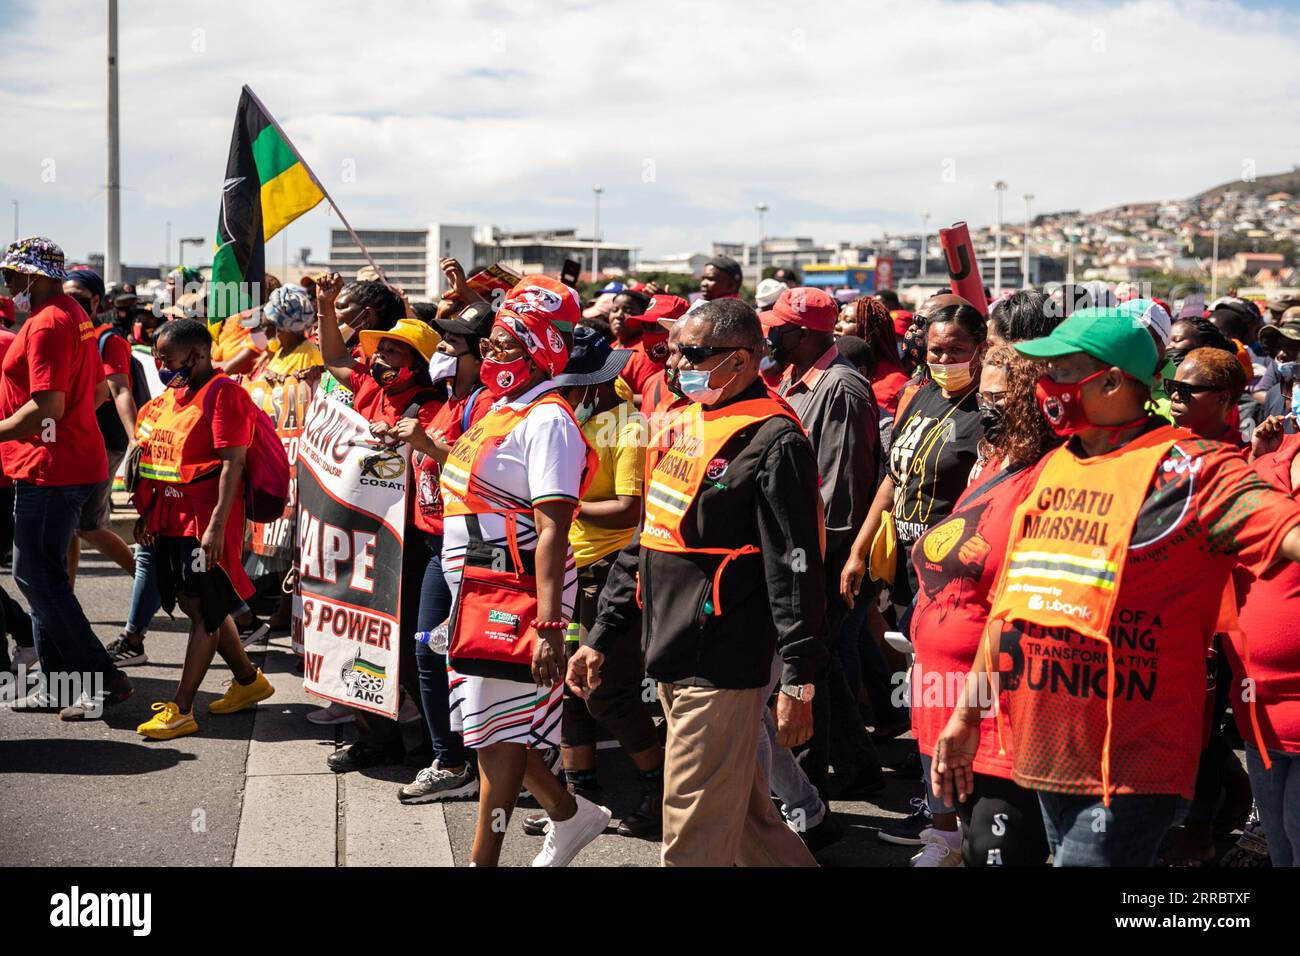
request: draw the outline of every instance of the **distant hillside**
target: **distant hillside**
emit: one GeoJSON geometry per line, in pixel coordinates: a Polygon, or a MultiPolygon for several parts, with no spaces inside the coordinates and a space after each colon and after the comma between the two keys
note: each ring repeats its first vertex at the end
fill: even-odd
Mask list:
{"type": "Polygon", "coordinates": [[[1216,186],[1192,198],[1195,201],[1203,201],[1217,198],[1226,191],[1235,191],[1250,194],[1266,195],[1278,192],[1286,192],[1294,195],[1300,195],[1300,166],[1288,172],[1258,177],[1254,182],[1233,181],[1216,186]]]}

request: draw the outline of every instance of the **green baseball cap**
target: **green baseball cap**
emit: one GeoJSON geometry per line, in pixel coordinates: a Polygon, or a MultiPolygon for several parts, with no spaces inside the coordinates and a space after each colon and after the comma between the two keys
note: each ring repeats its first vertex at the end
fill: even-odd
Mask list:
{"type": "Polygon", "coordinates": [[[1094,307],[1077,310],[1046,337],[1013,343],[1015,348],[1024,355],[1036,358],[1051,358],[1082,352],[1121,370],[1139,382],[1148,383],[1154,378],[1157,361],[1157,351],[1148,328],[1141,322],[1143,308],[1130,302],[1116,307],[1094,307]]]}

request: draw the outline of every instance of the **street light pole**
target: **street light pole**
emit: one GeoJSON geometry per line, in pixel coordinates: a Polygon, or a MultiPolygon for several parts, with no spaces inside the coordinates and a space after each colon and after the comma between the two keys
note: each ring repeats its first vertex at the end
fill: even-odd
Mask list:
{"type": "Polygon", "coordinates": [[[755,207],[758,214],[759,226],[757,252],[757,261],[756,284],[762,280],[763,260],[763,244],[765,235],[764,226],[764,216],[769,207],[766,203],[759,202],[755,207]]]}
{"type": "Polygon", "coordinates": [[[1210,301],[1214,302],[1217,298],[1218,251],[1219,241],[1219,224],[1216,219],[1213,226],[1212,258],[1211,279],[1211,288],[1210,301]]]}
{"type": "Polygon", "coordinates": [[[595,202],[593,241],[592,282],[598,281],[599,271],[598,265],[600,234],[600,198],[604,188],[599,185],[592,186],[595,202]]]}
{"type": "Polygon", "coordinates": [[[996,194],[995,246],[994,255],[994,286],[993,293],[995,298],[1000,297],[1002,289],[1001,282],[1001,253],[1003,202],[1003,195],[1008,186],[1004,181],[998,180],[992,186],[996,194]]]}
{"type": "Polygon", "coordinates": [[[205,241],[204,237],[192,237],[188,238],[181,238],[178,243],[179,247],[179,257],[178,268],[184,268],[184,249],[186,245],[202,246],[205,241]]]}
{"type": "Polygon", "coordinates": [[[17,242],[19,238],[19,200],[15,199],[12,200],[14,211],[14,215],[13,219],[14,225],[14,241],[17,242]]]}
{"type": "Polygon", "coordinates": [[[928,222],[931,217],[930,212],[923,212],[921,215],[922,227],[920,249],[920,262],[919,275],[924,278],[927,274],[927,258],[928,222]]]}
{"type": "Polygon", "coordinates": [[[1029,289],[1031,285],[1029,278],[1029,249],[1031,218],[1031,203],[1034,198],[1033,194],[1024,194],[1025,208],[1025,225],[1023,243],[1022,288],[1029,289]]]}
{"type": "Polygon", "coordinates": [[[120,190],[118,100],[118,32],[117,28],[118,12],[118,0],[108,0],[107,155],[107,194],[105,268],[104,281],[109,284],[121,281],[120,246],[120,190]]]}

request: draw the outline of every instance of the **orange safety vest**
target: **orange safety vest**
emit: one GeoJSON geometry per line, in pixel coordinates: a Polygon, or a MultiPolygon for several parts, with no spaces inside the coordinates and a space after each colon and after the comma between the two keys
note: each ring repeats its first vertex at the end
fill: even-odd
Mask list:
{"type": "Polygon", "coordinates": [[[712,594],[714,614],[721,616],[720,583],[724,571],[734,558],[759,552],[758,545],[750,544],[734,549],[687,546],[682,533],[682,523],[705,480],[708,467],[725,444],[741,429],[777,416],[787,417],[798,424],[798,419],[784,403],[769,396],[715,408],[707,408],[693,403],[671,411],[649,443],[646,467],[645,515],[639,543],[645,548],[666,553],[719,555],[723,558],[714,575],[712,594]]]}
{"type": "Polygon", "coordinates": [[[208,390],[228,376],[218,372],[184,403],[180,403],[181,389],[170,388],[151,400],[140,410],[136,426],[136,437],[141,449],[139,464],[139,477],[174,484],[187,484],[218,470],[222,463],[212,447],[210,436],[203,452],[197,450],[199,443],[193,439],[198,426],[204,419],[204,398],[208,390]]]}
{"type": "MultiPolygon", "coordinates": [[[[1066,628],[1105,644],[1107,653],[1106,727],[1102,750],[1103,802],[1110,806],[1110,762],[1115,678],[1114,649],[1107,632],[1118,600],[1132,532],[1157,468],[1175,442],[1195,438],[1190,432],[1165,425],[1135,439],[1116,452],[1079,460],[1064,446],[1050,452],[1034,486],[1013,517],[1009,542],[997,580],[999,586],[990,610],[988,628],[999,622],[1021,621],[1047,628],[1066,628]]],[[[983,642],[987,672],[994,673],[988,640],[983,642]]],[[[1003,753],[1000,707],[997,722],[1000,749],[1003,753]]]]}
{"type": "MultiPolygon", "coordinates": [[[[555,404],[573,419],[572,411],[566,402],[555,393],[547,393],[519,410],[508,406],[490,411],[457,439],[441,469],[441,486],[444,514],[448,517],[490,513],[507,515],[507,533],[510,549],[517,568],[522,566],[518,553],[515,530],[516,515],[532,509],[511,506],[491,496],[490,485],[478,479],[487,449],[498,447],[515,427],[521,423],[532,409],[543,404],[555,404]]],[[[599,467],[598,455],[583,435],[586,457],[579,497],[586,492],[599,467]]]]}

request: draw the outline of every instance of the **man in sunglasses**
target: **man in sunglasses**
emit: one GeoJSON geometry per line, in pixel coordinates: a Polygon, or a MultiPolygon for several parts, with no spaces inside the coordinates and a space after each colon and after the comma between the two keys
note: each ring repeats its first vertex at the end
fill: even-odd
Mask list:
{"type": "Polygon", "coordinates": [[[584,697],[599,681],[601,644],[633,618],[637,603],[642,603],[646,673],[657,681],[668,729],[664,771],[663,861],[666,866],[813,865],[815,860],[773,806],[767,774],[758,759],[758,743],[776,654],[782,663],[775,717],[778,744],[792,748],[808,740],[812,727],[813,675],[825,664],[825,594],[817,463],[811,446],[790,409],[771,396],[758,376],[763,331],[753,309],[738,299],[708,302],[683,318],[672,349],[680,390],[690,402],[667,413],[675,416],[653,435],[647,462],[646,510],[635,577],[622,557],[612,571],[588,639],[569,664],[569,687],[584,697]]]}
{"type": "MultiPolygon", "coordinates": [[[[1192,799],[1201,749],[1204,712],[1207,651],[1215,632],[1235,627],[1235,610],[1221,605],[1233,569],[1241,565],[1261,574],[1278,559],[1300,560],[1300,506],[1265,483],[1232,447],[1169,425],[1146,411],[1157,350],[1141,318],[1142,304],[1115,307],[1079,309],[1048,336],[1015,344],[1019,352],[1046,361],[1037,396],[1048,422],[1068,442],[1042,459],[1033,487],[1015,514],[1007,554],[993,588],[989,641],[978,655],[967,687],[974,688],[986,667],[1003,671],[1002,733],[1010,735],[1014,782],[1038,792],[1055,866],[1150,866],[1183,798],[1192,799]]],[[[975,697],[955,711],[937,745],[931,778],[935,793],[963,801],[971,790],[970,766],[978,744],[980,708],[975,697]]],[[[1248,684],[1232,687],[1232,706],[1254,707],[1248,684]]]]}

